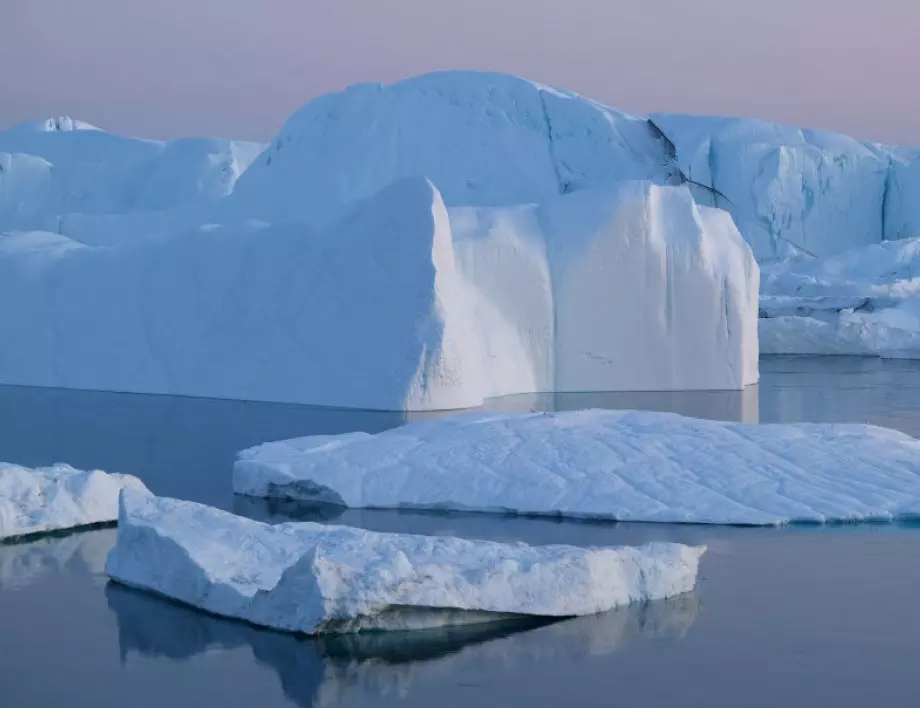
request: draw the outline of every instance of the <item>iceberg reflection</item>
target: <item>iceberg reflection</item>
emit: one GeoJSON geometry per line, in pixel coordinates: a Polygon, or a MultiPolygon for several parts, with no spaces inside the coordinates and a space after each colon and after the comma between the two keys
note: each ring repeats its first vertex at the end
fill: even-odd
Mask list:
{"type": "Polygon", "coordinates": [[[301,707],[334,705],[355,696],[406,695],[416,682],[446,680],[464,673],[518,673],[525,676],[542,665],[611,653],[638,639],[663,636],[680,637],[693,624],[702,606],[694,593],[668,600],[634,605],[600,615],[560,621],[525,618],[410,632],[381,632],[309,638],[278,633],[211,616],[111,582],[106,587],[107,603],[116,617],[122,661],[132,654],[182,661],[215,649],[227,650],[248,647],[257,661],[273,669],[280,679],[285,695],[301,707]]]}

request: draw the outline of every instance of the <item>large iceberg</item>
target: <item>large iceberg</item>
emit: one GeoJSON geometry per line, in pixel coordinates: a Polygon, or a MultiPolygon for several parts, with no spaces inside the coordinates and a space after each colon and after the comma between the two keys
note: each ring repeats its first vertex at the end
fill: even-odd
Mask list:
{"type": "Polygon", "coordinates": [[[423,175],[436,183],[448,206],[507,206],[540,202],[588,186],[620,180],[652,180],[664,184],[681,182],[666,141],[648,120],[633,117],[573,94],[508,75],[474,72],[440,72],[412,78],[392,85],[364,84],[311,101],[288,121],[279,135],[237,183],[232,200],[234,210],[250,217],[272,220],[297,219],[322,223],[334,218],[356,200],[368,197],[398,179],[423,175]]]}
{"type": "Polygon", "coordinates": [[[63,464],[33,469],[0,462],[0,540],[112,522],[117,518],[118,496],[123,489],[146,490],[141,480],[128,475],[110,474],[98,470],[82,471],[63,464]]]}
{"type": "Polygon", "coordinates": [[[521,415],[474,414],[412,424],[374,435],[362,433],[309,437],[266,444],[240,452],[233,474],[234,491],[243,495],[323,502],[361,508],[446,509],[644,522],[774,525],[790,522],[822,522],[896,519],[920,515],[920,441],[900,432],[866,425],[749,425],[700,420],[664,413],[595,410],[521,415]]]}
{"type": "Polygon", "coordinates": [[[423,178],[403,180],[368,198],[326,231],[296,223],[204,227],[188,233],[93,247],[56,234],[37,232],[0,236],[0,328],[7,336],[0,357],[0,383],[304,403],[391,410],[453,409],[481,405],[486,398],[514,393],[571,390],[740,389],[757,380],[757,265],[726,213],[695,205],[687,189],[629,181],[560,197],[537,207],[498,209],[472,208],[450,217],[436,188],[423,178]]]}
{"type": "Polygon", "coordinates": [[[759,308],[760,347],[763,354],[806,354],[871,355],[889,358],[920,358],[920,239],[906,239],[867,246],[824,259],[799,259],[765,265],[759,308]]]}
{"type": "Polygon", "coordinates": [[[889,183],[890,157],[884,149],[845,136],[789,127],[750,119],[712,118],[674,115],[653,115],[652,120],[673,143],[680,170],[695,187],[694,192],[698,201],[728,210],[759,258],[770,259],[798,252],[822,256],[881,241],[885,238],[885,203],[889,183]]]}
{"type": "Polygon", "coordinates": [[[700,204],[728,210],[760,260],[804,253],[821,257],[884,240],[920,236],[920,151],[863,142],[846,136],[747,119],[655,114],[648,118],[633,117],[573,93],[507,75],[476,72],[438,72],[388,85],[364,84],[315,99],[293,115],[267,149],[255,143],[194,139],[166,142],[120,137],[68,118],[49,119],[0,132],[0,231],[42,229],[94,243],[174,231],[208,223],[232,224],[252,218],[270,222],[296,220],[326,227],[361,201],[400,179],[425,176],[438,186],[448,207],[505,207],[542,202],[580,190],[626,180],[648,180],[660,185],[689,185],[700,204]]]}
{"type": "Polygon", "coordinates": [[[276,629],[307,634],[339,633],[369,629],[416,629],[446,624],[471,623],[520,616],[564,617],[598,613],[635,602],[668,598],[694,589],[702,548],[662,542],[633,548],[538,547],[454,538],[391,534],[309,523],[268,525],[202,505],[127,491],[121,495],[117,541],[105,568],[111,578],[127,585],[151,591],[213,613],[276,629]]]}
{"type": "MultiPolygon", "coordinates": [[[[108,216],[132,213],[144,214],[134,222],[147,221],[156,224],[162,221],[161,211],[214,202],[230,193],[238,178],[265,147],[257,143],[191,138],[166,142],[119,136],[70,118],[63,117],[23,124],[0,132],[0,231],[38,229],[71,234],[70,222],[75,219],[77,234],[82,220],[89,219],[91,224],[104,225],[108,216]]],[[[87,232],[88,241],[94,242],[94,233],[87,232]]]]}

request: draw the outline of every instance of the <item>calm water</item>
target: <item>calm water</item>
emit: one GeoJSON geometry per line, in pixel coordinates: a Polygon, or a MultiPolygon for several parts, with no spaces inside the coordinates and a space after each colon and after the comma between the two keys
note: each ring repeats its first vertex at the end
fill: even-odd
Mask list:
{"type": "MultiPolygon", "coordinates": [[[[0,708],[90,707],[365,706],[692,706],[709,707],[915,705],[920,695],[920,611],[915,600],[920,583],[920,528],[889,525],[779,529],[728,529],[680,526],[578,523],[470,515],[347,511],[335,520],[376,529],[578,544],[633,543],[662,538],[709,545],[697,591],[690,596],[595,617],[539,626],[500,625],[418,634],[370,635],[313,641],[253,629],[107,584],[102,569],[115,532],[109,529],[0,547],[0,708]]],[[[261,518],[282,518],[300,510],[237,500],[229,493],[229,474],[235,450],[267,440],[306,434],[385,429],[404,421],[396,414],[319,410],[290,406],[0,387],[0,459],[33,465],[58,461],[137,474],[157,493],[193,499],[261,518]]],[[[920,362],[782,358],[763,361],[760,387],[738,394],[598,394],[522,397],[493,403],[496,408],[514,410],[599,406],[662,409],[709,417],[752,421],[860,421],[892,426],[920,437],[920,362]]]]}

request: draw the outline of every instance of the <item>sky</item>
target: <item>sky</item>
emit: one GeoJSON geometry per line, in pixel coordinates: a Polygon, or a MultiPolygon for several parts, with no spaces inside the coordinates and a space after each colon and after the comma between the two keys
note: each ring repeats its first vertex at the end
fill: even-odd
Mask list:
{"type": "Polygon", "coordinates": [[[561,86],[634,114],[660,111],[756,117],[891,143],[920,144],[920,96],[915,75],[920,65],[920,2],[913,0],[417,0],[0,0],[0,129],[24,120],[67,114],[120,133],[162,138],[198,135],[268,141],[292,112],[315,96],[363,81],[389,82],[428,71],[458,69],[502,71],[561,86]]]}

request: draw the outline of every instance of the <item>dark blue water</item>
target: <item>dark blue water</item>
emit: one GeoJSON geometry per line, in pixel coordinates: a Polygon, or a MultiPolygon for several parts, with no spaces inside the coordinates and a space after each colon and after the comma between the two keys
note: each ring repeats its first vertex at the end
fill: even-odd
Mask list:
{"type": "MultiPolygon", "coordinates": [[[[109,584],[101,570],[115,534],[111,529],[0,547],[0,708],[78,707],[317,706],[693,706],[708,707],[916,705],[920,696],[920,607],[920,528],[884,525],[766,529],[580,523],[474,515],[347,511],[334,520],[376,529],[583,544],[633,543],[662,538],[709,545],[696,592],[679,600],[543,626],[507,624],[430,632],[314,640],[293,638],[202,615],[181,607],[109,584]]],[[[0,387],[0,459],[31,465],[60,462],[139,474],[156,493],[194,499],[258,517],[310,516],[308,511],[235,500],[229,492],[230,467],[237,449],[272,439],[308,434],[383,429],[403,422],[398,414],[318,410],[291,406],[0,387]]],[[[495,402],[493,407],[517,410],[595,406],[654,408],[704,416],[753,421],[856,421],[883,424],[920,436],[920,362],[782,358],[763,361],[761,386],[740,394],[591,394],[527,397],[495,402]]]]}

